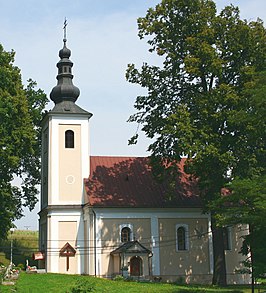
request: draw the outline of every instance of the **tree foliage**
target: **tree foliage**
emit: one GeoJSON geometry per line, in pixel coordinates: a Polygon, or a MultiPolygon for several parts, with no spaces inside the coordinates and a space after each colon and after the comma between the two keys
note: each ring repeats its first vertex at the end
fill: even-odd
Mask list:
{"type": "MultiPolygon", "coordinates": [[[[228,187],[230,190],[230,195],[219,199],[221,211],[217,215],[220,224],[225,225],[233,225],[241,223],[245,223],[249,225],[249,234],[245,235],[241,253],[246,256],[245,265],[248,268],[255,278],[261,277],[265,277],[266,267],[265,259],[266,249],[265,245],[266,241],[266,235],[265,231],[266,227],[265,221],[266,217],[266,175],[254,176],[252,178],[240,179],[235,179],[228,187]]],[[[216,202],[216,207],[219,206],[216,202]]]]}
{"type": "MultiPolygon", "coordinates": [[[[235,177],[244,178],[262,170],[257,167],[259,161],[265,156],[265,137],[259,123],[265,126],[265,115],[260,122],[255,116],[262,111],[258,106],[265,103],[265,95],[254,95],[253,91],[263,91],[258,80],[262,77],[258,74],[266,69],[266,36],[265,29],[261,20],[249,22],[241,19],[239,9],[233,6],[227,6],[217,14],[215,2],[208,0],[163,0],[155,7],[148,10],[146,16],[138,19],[139,38],[146,38],[150,47],[149,51],[160,56],[162,60],[162,66],[149,65],[145,62],[139,70],[132,64],[128,65],[126,77],[129,82],[138,84],[147,89],[147,95],[137,97],[135,104],[137,112],[130,117],[128,121],[140,123],[146,135],[154,141],[148,148],[151,153],[151,161],[157,174],[167,174],[163,168],[172,164],[161,164],[165,159],[169,163],[179,161],[182,156],[187,156],[187,172],[197,177],[205,209],[213,215],[212,228],[214,245],[215,269],[213,282],[223,285],[226,283],[222,232],[218,227],[215,217],[216,210],[211,203],[220,197],[221,189],[235,177]],[[223,259],[221,263],[216,260],[223,259]]],[[[137,134],[129,141],[133,144],[137,141],[137,134]]]]}
{"type": "Polygon", "coordinates": [[[10,52],[6,52],[0,44],[0,167],[0,232],[1,238],[6,237],[7,232],[12,225],[12,221],[22,216],[22,207],[26,206],[31,210],[33,209],[37,200],[36,195],[38,191],[36,187],[40,180],[40,124],[42,112],[47,102],[46,96],[41,89],[35,90],[36,84],[30,79],[26,88],[23,87],[19,68],[14,65],[14,59],[15,55],[14,51],[10,52]]]}

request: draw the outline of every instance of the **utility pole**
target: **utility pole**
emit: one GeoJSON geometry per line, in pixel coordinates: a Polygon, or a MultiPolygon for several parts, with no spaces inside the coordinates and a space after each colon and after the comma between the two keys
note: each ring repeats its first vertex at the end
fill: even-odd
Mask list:
{"type": "Polygon", "coordinates": [[[13,263],[13,236],[12,238],[13,233],[15,230],[15,228],[10,228],[11,238],[11,257],[10,266],[12,271],[13,263]]]}

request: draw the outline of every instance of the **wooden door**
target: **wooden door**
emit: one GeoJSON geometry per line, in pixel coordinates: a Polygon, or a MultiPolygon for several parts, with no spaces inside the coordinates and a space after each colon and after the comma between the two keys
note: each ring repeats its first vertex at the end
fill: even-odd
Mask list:
{"type": "Polygon", "coordinates": [[[141,276],[142,274],[142,260],[139,256],[135,256],[131,258],[130,263],[130,275],[133,276],[141,276]]]}

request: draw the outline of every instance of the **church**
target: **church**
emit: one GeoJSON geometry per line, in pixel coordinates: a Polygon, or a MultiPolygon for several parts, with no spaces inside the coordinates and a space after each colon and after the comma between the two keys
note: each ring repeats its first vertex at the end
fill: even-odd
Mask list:
{"type": "MultiPolygon", "coordinates": [[[[67,47],[64,37],[63,46],[59,53],[57,84],[50,93],[50,97],[54,104],[54,108],[46,113],[42,121],[42,136],[41,209],[39,213],[39,257],[40,261],[39,266],[52,273],[77,274],[91,275],[99,277],[112,278],[117,275],[139,279],[144,279],[192,283],[211,283],[213,272],[213,249],[210,216],[202,213],[202,205],[198,193],[196,184],[184,171],[184,159],[179,163],[180,177],[177,183],[174,196],[169,201],[167,187],[153,178],[148,158],[142,157],[126,157],[90,156],[89,124],[92,114],[76,105],[80,92],[73,82],[71,52],[67,47]]],[[[246,226],[226,227],[225,245],[226,251],[227,283],[247,283],[250,276],[240,274],[242,256],[238,253],[241,246],[241,237],[245,232],[246,226]]]]}

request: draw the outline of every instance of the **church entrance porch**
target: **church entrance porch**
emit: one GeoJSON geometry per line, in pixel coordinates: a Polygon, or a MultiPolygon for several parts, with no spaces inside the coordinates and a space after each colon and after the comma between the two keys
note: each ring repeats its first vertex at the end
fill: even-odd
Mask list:
{"type": "Polygon", "coordinates": [[[113,257],[113,261],[119,261],[120,274],[125,277],[131,276],[134,277],[142,277],[151,275],[151,262],[152,252],[137,241],[130,241],[123,244],[119,247],[110,253],[113,256],[120,256],[118,257],[113,257]]]}

